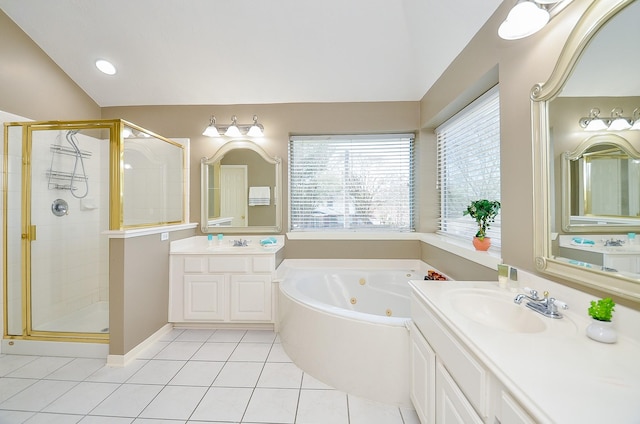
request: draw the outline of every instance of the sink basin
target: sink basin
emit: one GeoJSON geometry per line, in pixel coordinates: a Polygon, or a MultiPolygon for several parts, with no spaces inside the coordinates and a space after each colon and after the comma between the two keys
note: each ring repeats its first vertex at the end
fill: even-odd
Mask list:
{"type": "Polygon", "coordinates": [[[545,318],[526,308],[513,302],[513,298],[502,293],[492,291],[468,289],[469,290],[455,290],[449,294],[449,301],[455,311],[473,321],[492,328],[513,333],[538,333],[546,330],[547,326],[544,320],[545,318]]]}

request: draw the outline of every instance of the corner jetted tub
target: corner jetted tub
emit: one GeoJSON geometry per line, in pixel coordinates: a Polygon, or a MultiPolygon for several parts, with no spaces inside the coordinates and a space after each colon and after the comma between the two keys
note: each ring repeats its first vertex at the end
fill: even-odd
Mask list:
{"type": "Polygon", "coordinates": [[[411,406],[409,395],[409,338],[407,325],[410,320],[410,290],[408,280],[423,280],[430,266],[418,260],[285,260],[278,269],[279,290],[278,307],[278,328],[283,348],[296,365],[315,378],[335,388],[354,395],[399,406],[411,406]]]}

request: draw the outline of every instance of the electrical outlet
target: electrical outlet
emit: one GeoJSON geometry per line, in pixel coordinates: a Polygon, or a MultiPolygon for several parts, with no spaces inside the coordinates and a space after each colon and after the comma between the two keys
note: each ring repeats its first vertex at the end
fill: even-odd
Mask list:
{"type": "Polygon", "coordinates": [[[165,241],[169,239],[169,234],[168,232],[164,232],[162,233],[161,234],[161,241],[165,241]]]}

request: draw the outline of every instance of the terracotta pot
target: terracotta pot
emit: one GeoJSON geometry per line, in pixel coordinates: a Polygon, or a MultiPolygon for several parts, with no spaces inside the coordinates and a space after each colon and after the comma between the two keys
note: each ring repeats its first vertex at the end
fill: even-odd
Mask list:
{"type": "Polygon", "coordinates": [[[476,250],[481,251],[486,251],[490,248],[491,244],[491,240],[489,237],[485,237],[481,241],[478,237],[474,237],[473,240],[473,244],[476,250]]]}

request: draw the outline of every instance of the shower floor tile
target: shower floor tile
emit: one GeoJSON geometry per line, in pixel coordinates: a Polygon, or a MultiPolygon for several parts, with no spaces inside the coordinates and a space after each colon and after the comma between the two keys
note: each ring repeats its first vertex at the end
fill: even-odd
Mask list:
{"type": "Polygon", "coordinates": [[[400,408],[359,398],[334,389],[305,373],[293,363],[283,350],[275,332],[260,330],[227,330],[175,329],[143,352],[140,358],[123,367],[110,367],[102,360],[75,358],[54,358],[43,356],[0,355],[0,423],[95,424],[194,424],[206,422],[225,424],[257,423],[324,424],[420,424],[415,411],[410,408],[400,408]]]}

